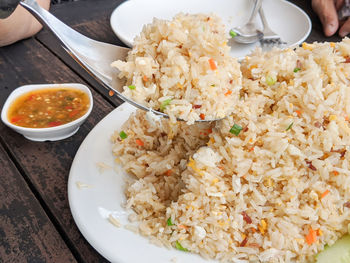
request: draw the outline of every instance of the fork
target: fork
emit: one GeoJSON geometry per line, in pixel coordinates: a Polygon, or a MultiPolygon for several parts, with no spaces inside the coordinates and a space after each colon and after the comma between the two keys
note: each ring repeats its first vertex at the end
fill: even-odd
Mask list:
{"type": "Polygon", "coordinates": [[[281,37],[278,34],[271,30],[270,26],[269,26],[264,13],[262,5],[261,8],[259,10],[260,17],[262,21],[263,27],[262,34],[263,32],[263,37],[260,41],[261,46],[270,46],[287,44],[286,42],[282,41],[281,37]]]}

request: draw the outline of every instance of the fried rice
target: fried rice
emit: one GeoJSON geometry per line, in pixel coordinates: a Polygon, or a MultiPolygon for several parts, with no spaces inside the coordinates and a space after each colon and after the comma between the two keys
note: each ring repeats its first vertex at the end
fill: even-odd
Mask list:
{"type": "Polygon", "coordinates": [[[133,48],[128,54],[127,60],[113,62],[112,66],[120,70],[119,78],[126,79],[123,94],[137,102],[154,109],[168,114],[172,122],[176,122],[176,118],[180,118],[190,124],[197,120],[210,120],[222,118],[230,114],[238,97],[241,86],[241,74],[237,60],[230,56],[227,35],[220,18],[214,15],[196,14],[198,15],[179,14],[171,21],[154,19],[153,23],[145,25],[140,35],[135,38],[133,48]]]}
{"type": "Polygon", "coordinates": [[[199,254],[206,258],[232,262],[314,262],[316,254],[348,232],[350,221],[350,129],[349,125],[350,109],[350,39],[337,43],[324,43],[304,44],[296,49],[274,50],[265,53],[258,49],[241,62],[242,84],[238,100],[233,98],[234,107],[230,116],[221,121],[214,123],[188,125],[182,121],[174,123],[165,119],[159,120],[153,118],[146,112],[138,111],[129,118],[122,128],[127,137],[122,136],[118,130],[113,137],[113,152],[125,170],[135,177],[128,185],[125,192],[127,199],[125,207],[133,209],[136,215],[132,220],[138,222],[139,233],[148,237],[157,244],[199,254]]]}

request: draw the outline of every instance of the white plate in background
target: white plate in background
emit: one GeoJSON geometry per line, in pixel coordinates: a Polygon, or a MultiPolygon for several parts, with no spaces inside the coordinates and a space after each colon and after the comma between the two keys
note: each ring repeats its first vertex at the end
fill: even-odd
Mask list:
{"type": "MultiPolygon", "coordinates": [[[[214,13],[222,18],[227,30],[227,34],[232,27],[240,26],[246,23],[251,13],[253,4],[253,0],[152,0],[129,0],[118,6],[113,12],[110,19],[111,27],[120,40],[130,47],[131,47],[135,36],[139,34],[142,30],[143,25],[151,23],[154,17],[169,20],[176,14],[181,12],[193,14],[198,13],[214,13]]],[[[311,30],[311,21],[305,12],[295,5],[285,0],[263,0],[263,7],[268,23],[273,31],[280,35],[283,41],[287,42],[287,46],[292,46],[301,44],[307,37],[311,30]]],[[[241,58],[250,53],[260,43],[248,44],[238,44],[230,40],[231,51],[231,55],[235,57],[241,58]]],[[[257,24],[262,28],[261,20],[257,17],[257,24]]]]}

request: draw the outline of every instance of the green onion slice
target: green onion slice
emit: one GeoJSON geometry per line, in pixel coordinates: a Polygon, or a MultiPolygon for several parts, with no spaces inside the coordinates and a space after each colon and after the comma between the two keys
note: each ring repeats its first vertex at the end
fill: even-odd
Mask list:
{"type": "Polygon", "coordinates": [[[236,37],[237,35],[237,33],[232,30],[230,30],[229,33],[232,38],[236,37]]]}
{"type": "Polygon", "coordinates": [[[127,138],[127,134],[123,131],[122,130],[119,134],[120,138],[122,139],[126,139],[127,138]]]}
{"type": "Polygon", "coordinates": [[[134,85],[129,85],[128,88],[132,90],[136,89],[136,86],[134,85]]]}
{"type": "Polygon", "coordinates": [[[167,225],[169,226],[173,226],[174,225],[172,221],[171,222],[171,218],[170,216],[167,220],[167,225]]]}
{"type": "Polygon", "coordinates": [[[163,101],[160,106],[160,110],[163,111],[165,110],[166,106],[168,106],[172,100],[173,99],[167,99],[163,101]]]}
{"type": "Polygon", "coordinates": [[[276,77],[268,76],[266,78],[266,84],[270,86],[274,85],[275,84],[277,80],[276,77]]]}
{"type": "Polygon", "coordinates": [[[230,132],[231,133],[235,135],[238,136],[241,131],[243,128],[237,124],[235,124],[231,127],[230,132]]]}
{"type": "Polygon", "coordinates": [[[175,245],[176,249],[187,252],[189,250],[185,248],[178,242],[180,241],[176,241],[175,245]]]}
{"type": "Polygon", "coordinates": [[[293,71],[295,72],[293,73],[296,73],[302,69],[298,67],[297,67],[296,68],[295,67],[293,71]]]}
{"type": "Polygon", "coordinates": [[[293,124],[293,122],[287,127],[286,131],[290,130],[292,128],[293,124]]]}

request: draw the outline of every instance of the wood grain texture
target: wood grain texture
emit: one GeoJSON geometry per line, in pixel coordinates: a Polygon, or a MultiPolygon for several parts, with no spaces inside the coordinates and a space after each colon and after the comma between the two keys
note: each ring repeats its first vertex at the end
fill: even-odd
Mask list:
{"type": "MultiPolygon", "coordinates": [[[[67,139],[56,142],[46,142],[44,143],[32,142],[11,130],[2,123],[0,125],[0,136],[14,160],[21,168],[33,186],[42,198],[48,213],[51,218],[61,230],[70,247],[78,256],[83,262],[103,262],[104,260],[86,241],[82,236],[75,225],[68,205],[67,188],[67,183],[70,167],[75,154],[81,143],[91,129],[108,113],[114,108],[97,93],[91,88],[94,99],[94,106],[91,114],[75,135],[67,139]]],[[[0,98],[6,98],[13,89],[21,85],[35,83],[67,83],[71,82],[84,83],[84,81],[80,78],[33,38],[18,43],[12,46],[6,47],[0,49],[0,72],[5,72],[2,77],[0,84],[0,98]]]]}
{"type": "Polygon", "coordinates": [[[0,182],[0,254],[1,262],[76,262],[72,254],[51,222],[19,172],[9,158],[2,147],[0,145],[0,165],[1,169],[0,182]]]}

